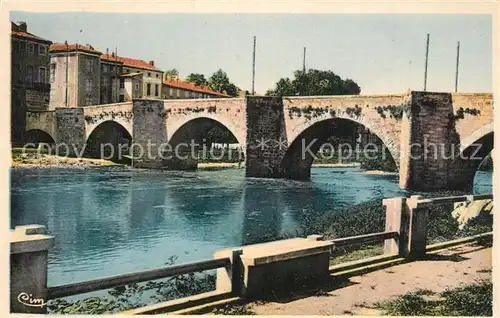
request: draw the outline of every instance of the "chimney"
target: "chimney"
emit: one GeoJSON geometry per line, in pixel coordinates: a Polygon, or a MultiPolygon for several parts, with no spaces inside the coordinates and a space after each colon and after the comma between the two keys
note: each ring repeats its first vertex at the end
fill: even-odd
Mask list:
{"type": "Polygon", "coordinates": [[[18,26],[20,32],[27,32],[27,23],[23,21],[19,21],[17,22],[18,26]]]}
{"type": "Polygon", "coordinates": [[[112,53],[112,57],[115,57],[115,53],[113,51],[112,53]]]}
{"type": "Polygon", "coordinates": [[[152,61],[149,61],[149,64],[152,66],[154,66],[154,61],[150,60],[152,61]]]}
{"type": "Polygon", "coordinates": [[[110,56],[109,55],[109,50],[110,49],[106,48],[106,57],[110,56]]]}

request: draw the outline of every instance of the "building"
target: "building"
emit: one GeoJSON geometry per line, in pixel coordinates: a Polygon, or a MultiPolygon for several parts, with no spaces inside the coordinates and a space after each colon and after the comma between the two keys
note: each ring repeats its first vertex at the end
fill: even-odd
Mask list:
{"type": "Polygon", "coordinates": [[[50,49],[51,65],[51,108],[62,107],[73,107],[115,103],[129,101],[133,98],[144,98],[161,99],[161,80],[163,76],[163,72],[155,67],[153,61],[147,62],[141,60],[117,56],[114,52],[110,54],[108,48],[105,54],[95,49],[90,45],[60,43],[51,45],[50,49]]]}
{"type": "Polygon", "coordinates": [[[102,54],[89,45],[61,43],[57,43],[50,46],[50,73],[51,91],[50,108],[54,109],[58,107],[72,107],[94,105],[100,103],[100,58],[102,54]]]}
{"type": "Polygon", "coordinates": [[[164,80],[163,83],[163,99],[178,99],[201,98],[226,98],[230,97],[229,95],[214,91],[203,85],[197,86],[195,84],[178,80],[164,80]]]}
{"type": "Polygon", "coordinates": [[[11,140],[14,142],[22,142],[25,128],[25,118],[26,110],[45,110],[49,107],[50,91],[49,76],[48,72],[49,66],[49,60],[48,49],[52,42],[28,32],[27,24],[24,22],[12,23],[11,24],[11,140]]]}
{"type": "Polygon", "coordinates": [[[123,63],[121,80],[120,85],[120,101],[127,101],[132,99],[130,98],[142,98],[161,99],[162,95],[162,87],[163,71],[154,66],[154,61],[146,62],[142,60],[118,56],[118,60],[123,63]]]}

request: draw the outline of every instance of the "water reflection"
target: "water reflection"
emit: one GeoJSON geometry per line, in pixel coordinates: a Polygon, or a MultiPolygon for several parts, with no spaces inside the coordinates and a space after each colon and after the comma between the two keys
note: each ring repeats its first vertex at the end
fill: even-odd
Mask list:
{"type": "MultiPolygon", "coordinates": [[[[13,170],[11,177],[11,227],[22,224],[44,224],[56,237],[55,247],[49,253],[49,285],[66,283],[158,267],[163,265],[171,256],[179,256],[179,262],[190,261],[210,257],[215,250],[222,248],[256,243],[287,235],[306,233],[315,218],[373,198],[397,196],[404,194],[398,187],[396,176],[369,176],[354,168],[312,169],[312,182],[299,182],[287,180],[245,179],[242,170],[230,170],[214,172],[169,172],[70,170],[13,170]]],[[[479,174],[479,187],[483,193],[491,191],[491,174],[479,174]]]]}

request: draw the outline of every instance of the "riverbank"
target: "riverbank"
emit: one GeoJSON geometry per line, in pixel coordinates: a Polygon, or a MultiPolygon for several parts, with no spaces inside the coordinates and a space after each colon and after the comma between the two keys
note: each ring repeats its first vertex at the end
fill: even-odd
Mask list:
{"type": "Polygon", "coordinates": [[[109,160],[88,158],[74,158],[57,156],[44,154],[30,153],[13,153],[11,158],[12,160],[11,167],[16,168],[69,168],[67,167],[77,168],[110,167],[118,166],[120,167],[124,167],[124,165],[118,164],[109,160]]]}

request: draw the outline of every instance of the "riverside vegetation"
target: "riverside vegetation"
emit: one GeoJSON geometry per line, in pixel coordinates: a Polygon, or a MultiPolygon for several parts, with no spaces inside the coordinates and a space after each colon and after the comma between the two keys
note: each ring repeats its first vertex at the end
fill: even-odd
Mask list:
{"type": "MultiPolygon", "coordinates": [[[[64,299],[53,300],[49,302],[49,313],[80,314],[102,314],[119,312],[134,308],[209,291],[215,289],[215,273],[182,275],[158,281],[139,284],[133,284],[110,290],[106,296],[92,297],[72,301],[64,299]]],[[[323,234],[328,239],[352,236],[384,231],[385,221],[385,213],[380,198],[350,207],[341,212],[331,213],[327,215],[312,217],[304,221],[303,230],[296,235],[323,234]]],[[[428,230],[427,236],[430,243],[440,242],[481,233],[492,230],[493,218],[491,214],[482,213],[460,229],[458,221],[452,216],[449,207],[435,206],[429,211],[428,230]]],[[[484,306],[488,302],[482,302],[479,309],[473,306],[467,313],[467,307],[459,306],[459,299],[467,294],[480,293],[484,299],[491,299],[491,288],[485,283],[454,291],[443,292],[440,296],[447,299],[444,303],[434,304],[440,308],[422,310],[423,314],[437,314],[447,312],[454,312],[467,315],[473,315],[491,310],[491,302],[488,308],[484,306]]],[[[381,254],[383,250],[381,244],[363,244],[347,247],[334,251],[331,264],[334,264],[381,254]]],[[[414,303],[420,301],[415,299],[418,294],[404,295],[390,303],[378,304],[386,309],[389,314],[398,314],[407,315],[403,305],[408,302],[414,303]]],[[[213,314],[252,314],[246,310],[246,305],[232,305],[214,309],[213,314]]],[[[458,195],[462,193],[448,191],[424,195],[428,197],[458,195]]],[[[172,257],[165,265],[175,264],[176,258],[172,257]]],[[[432,302],[426,302],[425,307],[434,306],[432,302]]]]}

